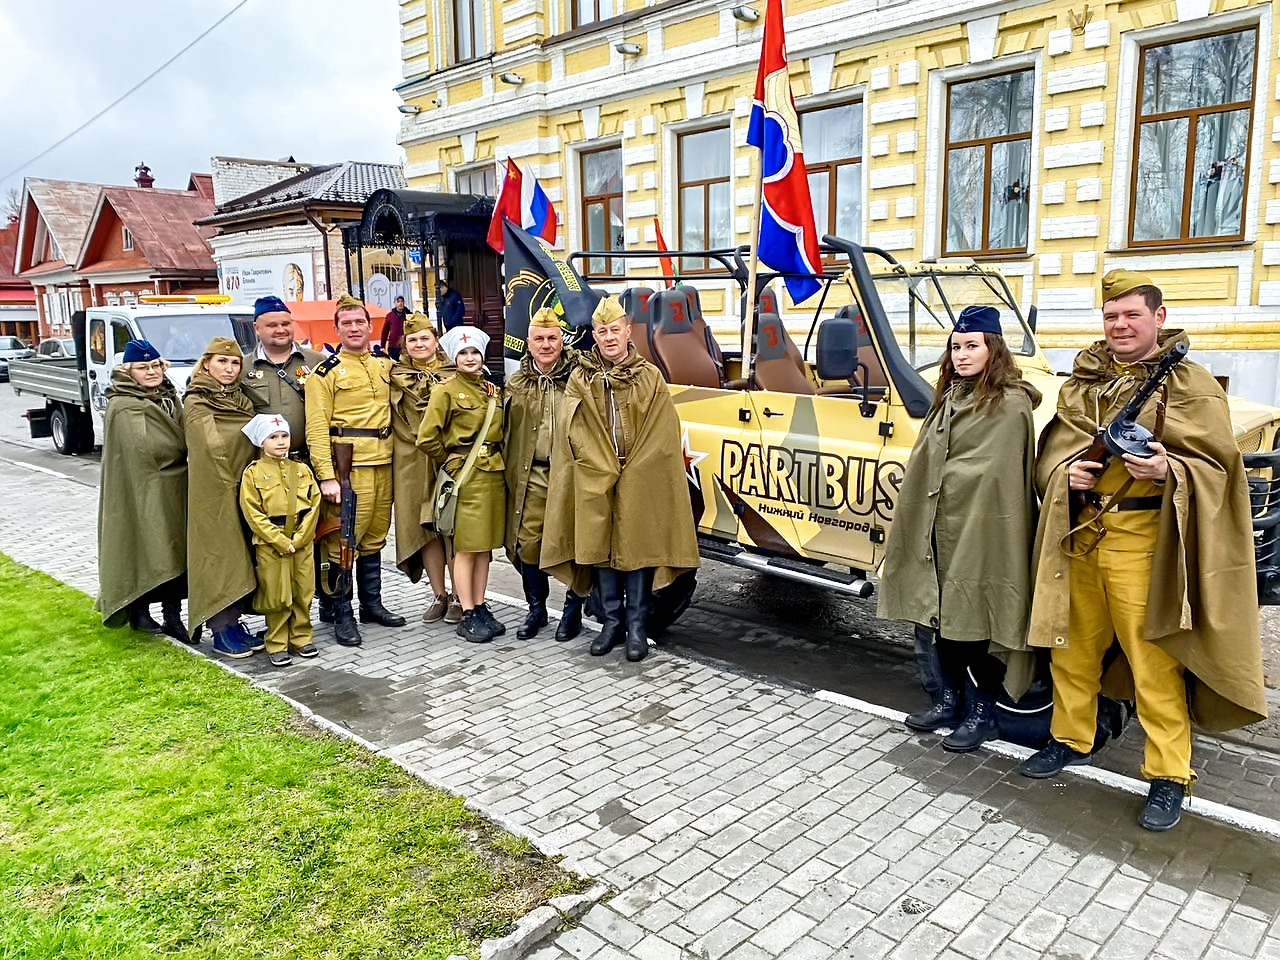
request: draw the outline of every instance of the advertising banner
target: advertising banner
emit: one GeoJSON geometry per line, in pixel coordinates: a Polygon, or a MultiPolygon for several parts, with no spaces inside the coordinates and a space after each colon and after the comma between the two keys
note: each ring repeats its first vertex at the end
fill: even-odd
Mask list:
{"type": "Polygon", "coordinates": [[[223,294],[231,296],[234,303],[251,305],[258,297],[274,295],[288,302],[316,299],[311,251],[303,251],[296,254],[281,256],[241,258],[223,261],[220,270],[220,284],[223,294]]]}

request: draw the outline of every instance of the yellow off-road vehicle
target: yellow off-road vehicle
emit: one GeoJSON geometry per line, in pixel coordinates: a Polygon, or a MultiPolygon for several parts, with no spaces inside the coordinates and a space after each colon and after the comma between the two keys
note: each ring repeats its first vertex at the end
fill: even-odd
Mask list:
{"type": "MultiPolygon", "coordinates": [[[[903,263],[884,251],[825,236],[826,271],[822,293],[799,343],[781,321],[770,285],[779,275],[761,272],[753,336],[744,336],[744,350],[722,350],[703,316],[698,289],[691,282],[666,289],[633,286],[621,291],[620,299],[633,321],[633,340],[666,376],[680,417],[692,505],[704,557],[862,597],[872,594],[871,576],[881,563],[909,455],[932,398],[940,358],[957,315],[966,305],[983,304],[999,309],[1005,338],[1025,377],[1045,395],[1035,417],[1041,429],[1053,414],[1061,382],[1036,344],[1034,308],[1024,317],[1008,283],[996,268],[973,262],[903,263]]],[[[1236,438],[1252,474],[1260,601],[1280,603],[1280,565],[1276,535],[1280,509],[1278,409],[1232,397],[1231,406],[1236,438]]],[[[742,316],[748,272],[740,250],[672,251],[671,257],[717,267],[697,274],[697,286],[738,292],[737,315],[742,316]]],[[[620,255],[591,252],[570,256],[569,264],[599,266],[620,255]]],[[[585,280],[600,284],[616,278],[586,270],[585,280]]],[[[665,621],[688,598],[668,599],[665,621]]]]}

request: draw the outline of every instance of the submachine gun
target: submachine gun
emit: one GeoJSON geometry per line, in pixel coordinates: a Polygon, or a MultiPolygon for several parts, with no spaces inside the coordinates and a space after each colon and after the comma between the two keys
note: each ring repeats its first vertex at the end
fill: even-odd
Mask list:
{"type": "MultiPolygon", "coordinates": [[[[1187,355],[1188,347],[1185,342],[1177,342],[1160,360],[1151,373],[1139,386],[1130,400],[1109,423],[1097,430],[1091,445],[1077,460],[1098,462],[1104,470],[1111,458],[1131,454],[1145,458],[1155,453],[1148,444],[1157,438],[1151,431],[1137,422],[1136,418],[1147,401],[1171,374],[1173,370],[1187,355]]],[[[1071,490],[1072,517],[1079,521],[1091,521],[1101,511],[1102,501],[1099,495],[1091,490],[1071,490]]]]}
{"type": "Polygon", "coordinates": [[[348,596],[352,588],[352,572],[357,555],[356,532],[356,518],[357,496],[351,485],[351,475],[354,447],[348,443],[332,443],[331,448],[335,475],[340,485],[340,512],[337,518],[330,517],[321,521],[317,528],[317,540],[337,533],[340,539],[338,563],[326,562],[322,564],[321,587],[326,589],[330,597],[348,596]]]}

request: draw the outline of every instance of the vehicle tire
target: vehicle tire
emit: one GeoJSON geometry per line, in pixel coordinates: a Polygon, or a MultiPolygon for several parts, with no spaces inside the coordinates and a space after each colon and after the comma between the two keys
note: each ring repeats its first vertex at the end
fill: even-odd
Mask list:
{"type": "Polygon", "coordinates": [[[50,412],[49,421],[51,435],[55,448],[60,454],[69,455],[77,452],[78,442],[78,431],[67,408],[61,404],[56,404],[50,412]]]}

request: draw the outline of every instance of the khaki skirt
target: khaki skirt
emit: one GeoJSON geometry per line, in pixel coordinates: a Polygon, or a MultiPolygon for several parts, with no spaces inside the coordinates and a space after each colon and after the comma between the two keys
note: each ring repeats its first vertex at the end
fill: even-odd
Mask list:
{"type": "Polygon", "coordinates": [[[506,491],[505,476],[503,470],[491,471],[476,469],[459,492],[453,541],[455,553],[479,553],[501,548],[505,540],[506,491]]]}

